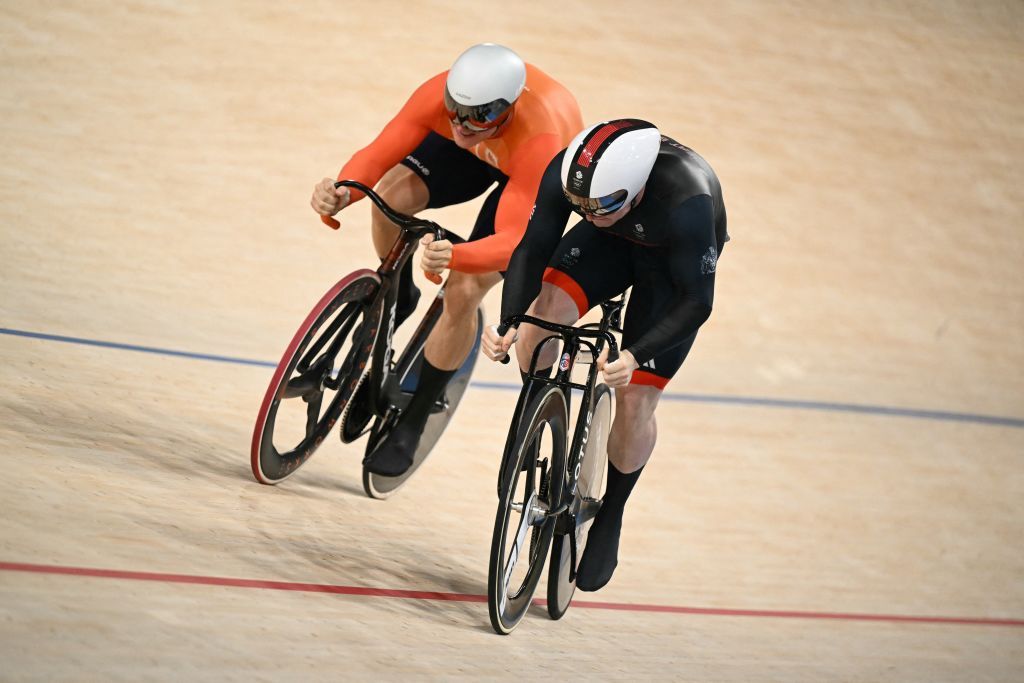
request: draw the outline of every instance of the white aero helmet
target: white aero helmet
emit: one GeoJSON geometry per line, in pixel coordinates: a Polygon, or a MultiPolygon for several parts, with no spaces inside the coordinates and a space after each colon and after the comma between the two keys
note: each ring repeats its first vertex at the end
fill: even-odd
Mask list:
{"type": "Polygon", "coordinates": [[[506,121],[511,113],[513,105],[524,89],[526,80],[526,68],[522,59],[510,49],[493,43],[483,43],[471,47],[458,57],[448,73],[444,97],[444,104],[450,118],[470,129],[480,131],[497,127],[506,121]]]}
{"type": "Polygon", "coordinates": [[[591,215],[605,215],[613,213],[632,200],[646,184],[660,149],[661,134],[653,124],[639,119],[616,119],[588,127],[574,138],[565,151],[561,167],[561,175],[564,193],[578,211],[591,215]]]}

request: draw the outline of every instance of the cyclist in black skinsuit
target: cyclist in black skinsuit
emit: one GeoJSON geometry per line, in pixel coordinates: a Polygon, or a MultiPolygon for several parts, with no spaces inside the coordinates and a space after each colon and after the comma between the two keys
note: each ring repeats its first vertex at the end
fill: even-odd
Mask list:
{"type": "MultiPolygon", "coordinates": [[[[615,569],[624,505],[654,447],[656,436],[655,410],[663,389],[682,364],[700,327],[711,314],[717,262],[727,238],[725,209],[719,179],[705,160],[692,150],[659,133],[652,124],[634,119],[619,119],[587,128],[550,161],[541,181],[532,218],[510,262],[503,291],[501,321],[525,312],[532,302],[532,315],[571,325],[593,307],[633,286],[623,325],[622,352],[617,362],[601,364],[605,381],[616,390],[616,413],[608,444],[609,463],[606,492],[577,573],[577,588],[594,591],[606,584],[615,569]],[[584,217],[563,238],[562,231],[574,210],[584,217]]],[[[515,328],[500,338],[494,325],[484,330],[483,351],[492,360],[502,359],[516,338],[515,328]]],[[[546,333],[527,324],[516,347],[520,363],[527,365],[536,345],[546,333]]],[[[542,354],[540,362],[548,368],[556,359],[542,354]]]]}

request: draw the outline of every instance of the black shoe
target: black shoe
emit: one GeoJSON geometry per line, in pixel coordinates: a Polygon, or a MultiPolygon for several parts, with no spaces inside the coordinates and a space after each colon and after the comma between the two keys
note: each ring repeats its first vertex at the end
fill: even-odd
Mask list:
{"type": "Polygon", "coordinates": [[[412,465],[416,449],[420,439],[422,429],[415,426],[403,425],[401,419],[394,428],[377,447],[377,448],[362,461],[366,470],[375,474],[392,477],[399,476],[407,472],[412,465]]]}
{"type": "Polygon", "coordinates": [[[617,565],[617,554],[622,521],[621,511],[617,514],[613,512],[606,515],[603,507],[598,513],[589,532],[585,549],[576,574],[576,587],[583,591],[596,591],[606,585],[611,578],[617,565]]]}

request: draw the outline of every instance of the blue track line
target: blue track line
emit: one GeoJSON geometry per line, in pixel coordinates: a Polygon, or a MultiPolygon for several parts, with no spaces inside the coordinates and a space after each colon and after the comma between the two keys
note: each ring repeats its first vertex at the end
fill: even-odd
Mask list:
{"type": "Polygon", "coordinates": [[[273,362],[180,351],[177,350],[89,339],[0,328],[0,334],[36,339],[123,350],[209,361],[264,367],[276,367],[277,363],[273,362]]]}
{"type": "MultiPolygon", "coordinates": [[[[869,415],[923,419],[937,421],[969,423],[1017,428],[1024,428],[1024,419],[976,414],[895,407],[772,398],[675,393],[665,392],[662,400],[701,403],[865,414],[869,415]]],[[[180,351],[176,350],[9,329],[0,327],[0,334],[35,339],[60,342],[199,360],[272,368],[276,367],[276,362],[180,351]]],[[[472,381],[471,386],[484,389],[519,391],[522,385],[517,384],[477,381],[472,381]]]]}
{"type": "MultiPolygon", "coordinates": [[[[798,400],[699,394],[673,393],[667,392],[662,395],[662,400],[700,403],[721,404],[835,412],[845,412],[884,416],[904,417],[953,422],[961,422],[1024,428],[1024,419],[965,413],[894,407],[798,400]]],[[[498,383],[473,381],[471,385],[482,388],[519,390],[521,386],[498,383]]]]}

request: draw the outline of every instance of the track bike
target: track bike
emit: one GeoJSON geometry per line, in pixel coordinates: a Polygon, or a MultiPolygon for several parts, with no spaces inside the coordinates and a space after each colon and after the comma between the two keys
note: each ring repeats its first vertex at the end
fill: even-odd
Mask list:
{"type": "Polygon", "coordinates": [[[605,383],[598,383],[598,359],[607,344],[609,363],[618,358],[618,346],[613,332],[619,332],[624,296],[602,303],[601,322],[577,327],[560,325],[522,314],[503,321],[497,332],[502,336],[510,327],[524,322],[554,333],[541,341],[533,352],[528,378],[521,392],[507,438],[499,471],[497,507],[488,568],[488,606],[491,625],[498,634],[506,635],[516,627],[529,608],[551,548],[547,587],[547,608],[550,618],[560,619],[569,608],[575,589],[576,572],[592,522],[599,509],[607,460],[607,442],[612,420],[612,391],[605,383]],[[553,378],[537,375],[538,358],[547,343],[559,343],[558,364],[553,378]],[[582,392],[571,443],[568,439],[570,407],[573,390],[582,392]],[[571,380],[575,363],[590,363],[584,384],[571,380]]]}
{"type": "MultiPolygon", "coordinates": [[[[395,211],[372,189],[356,181],[341,180],[334,185],[361,190],[401,232],[377,270],[361,269],[346,275],[319,300],[291,339],[269,383],[256,421],[251,444],[251,468],[257,482],[276,485],[296,472],[311,456],[339,421],[341,442],[349,444],[369,433],[365,453],[368,457],[393,428],[415,391],[426,341],[442,312],[444,291],[443,283],[408,343],[400,352],[393,347],[398,283],[403,265],[414,253],[418,240],[427,234],[459,244],[465,240],[429,220],[408,216],[395,211]]],[[[363,466],[362,480],[365,493],[372,498],[385,499],[399,489],[421,466],[447,426],[466,389],[475,364],[480,343],[478,334],[473,347],[433,408],[408,471],[394,478],[371,473],[363,466]]],[[[482,329],[483,312],[477,309],[477,330],[482,329]]],[[[431,280],[440,284],[440,276],[431,280]]]]}

